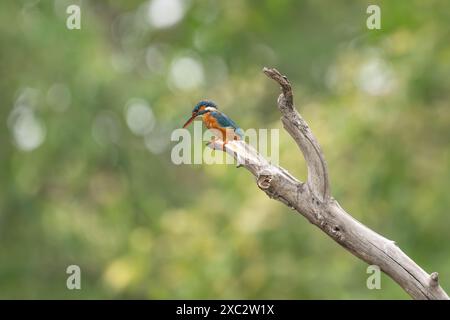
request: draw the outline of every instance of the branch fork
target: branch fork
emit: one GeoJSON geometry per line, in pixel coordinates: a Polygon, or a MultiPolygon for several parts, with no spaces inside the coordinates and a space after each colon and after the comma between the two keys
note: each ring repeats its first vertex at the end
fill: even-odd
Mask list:
{"type": "Polygon", "coordinates": [[[217,150],[223,150],[235,158],[239,167],[244,167],[255,176],[258,187],[271,198],[278,200],[302,215],[311,223],[315,225],[343,247],[354,255],[370,265],[376,265],[403,288],[413,299],[425,299],[432,300],[437,299],[448,300],[449,296],[439,285],[437,272],[428,274],[410,258],[391,240],[385,238],[367,227],[348,214],[331,195],[327,165],[319,144],[308,125],[295,108],[292,89],[289,79],[274,68],[264,68],[263,72],[280,86],[282,92],[278,98],[277,103],[281,116],[281,120],[285,129],[291,136],[297,144],[305,159],[308,169],[308,177],[306,183],[299,181],[283,168],[272,164],[258,153],[254,148],[243,141],[230,141],[224,146],[222,141],[213,141],[208,146],[217,150]]]}

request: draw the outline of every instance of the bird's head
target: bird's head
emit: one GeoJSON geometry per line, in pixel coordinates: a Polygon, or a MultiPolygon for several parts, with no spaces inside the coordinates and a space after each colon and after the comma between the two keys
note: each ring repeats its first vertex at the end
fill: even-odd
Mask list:
{"type": "Polygon", "coordinates": [[[197,117],[203,115],[212,111],[217,110],[217,106],[214,102],[206,100],[202,100],[196,105],[192,111],[192,114],[190,118],[183,126],[183,128],[185,128],[197,117]]]}

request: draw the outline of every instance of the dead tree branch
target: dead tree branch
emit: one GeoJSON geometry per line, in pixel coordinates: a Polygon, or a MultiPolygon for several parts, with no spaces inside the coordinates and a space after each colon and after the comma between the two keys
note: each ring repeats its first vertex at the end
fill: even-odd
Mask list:
{"type": "MultiPolygon", "coordinates": [[[[242,141],[233,141],[226,144],[225,151],[235,158],[240,166],[244,167],[255,176],[258,187],[266,193],[269,197],[280,201],[301,214],[310,222],[315,225],[347,250],[370,265],[376,265],[396,282],[414,299],[450,299],[445,291],[439,286],[437,273],[428,274],[402,251],[394,242],[385,238],[362,224],[342,209],[336,200],[330,196],[329,181],[326,162],[317,141],[308,125],[294,107],[292,88],[287,78],[274,69],[263,68],[264,73],[270,78],[274,80],[281,86],[282,92],[278,99],[278,107],[284,127],[296,142],[304,156],[308,169],[308,178],[306,183],[300,182],[283,168],[273,165],[258,153],[254,148],[242,141]]],[[[222,144],[217,141],[209,146],[218,150],[222,150],[222,144]]]]}

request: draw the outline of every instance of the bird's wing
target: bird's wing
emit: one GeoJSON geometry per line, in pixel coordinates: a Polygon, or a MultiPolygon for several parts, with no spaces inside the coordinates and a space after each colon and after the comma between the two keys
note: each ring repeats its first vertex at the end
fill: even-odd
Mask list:
{"type": "Polygon", "coordinates": [[[242,138],[243,138],[244,134],[244,131],[232,120],[226,115],[218,111],[211,112],[213,113],[211,114],[216,118],[219,125],[225,128],[233,128],[235,133],[242,138]]]}
{"type": "Polygon", "coordinates": [[[220,126],[225,127],[225,128],[230,127],[236,129],[238,129],[239,128],[236,123],[223,113],[217,111],[213,111],[212,114],[218,122],[220,126]]]}

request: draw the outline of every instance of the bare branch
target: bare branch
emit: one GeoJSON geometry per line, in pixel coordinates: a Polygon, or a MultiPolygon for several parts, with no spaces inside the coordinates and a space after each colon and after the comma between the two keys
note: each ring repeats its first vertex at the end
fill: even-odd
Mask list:
{"type": "MultiPolygon", "coordinates": [[[[317,142],[309,128],[293,106],[293,97],[291,87],[287,78],[274,69],[265,68],[264,73],[279,83],[283,91],[278,100],[278,106],[282,114],[282,120],[286,129],[298,144],[308,164],[308,180],[306,184],[298,180],[281,167],[273,165],[258,153],[254,148],[242,141],[230,141],[225,146],[225,151],[235,158],[239,166],[243,166],[255,176],[258,187],[266,193],[269,197],[280,201],[301,214],[310,222],[315,225],[343,247],[362,260],[371,265],[376,265],[396,282],[414,299],[450,299],[445,291],[439,286],[437,273],[428,274],[410,258],[391,240],[385,238],[367,227],[352,217],[329,195],[328,176],[326,164],[317,142]]],[[[223,143],[216,141],[209,145],[212,149],[223,150],[223,143]]]]}
{"type": "Polygon", "coordinates": [[[307,185],[320,201],[327,202],[330,197],[330,191],[327,165],[319,145],[312,132],[306,122],[297,111],[293,104],[293,95],[291,86],[287,78],[280,73],[275,69],[264,68],[263,71],[266,75],[276,81],[282,87],[282,92],[278,99],[278,107],[282,115],[281,120],[285,129],[296,142],[302,152],[307,164],[308,170],[308,178],[307,185]]]}

